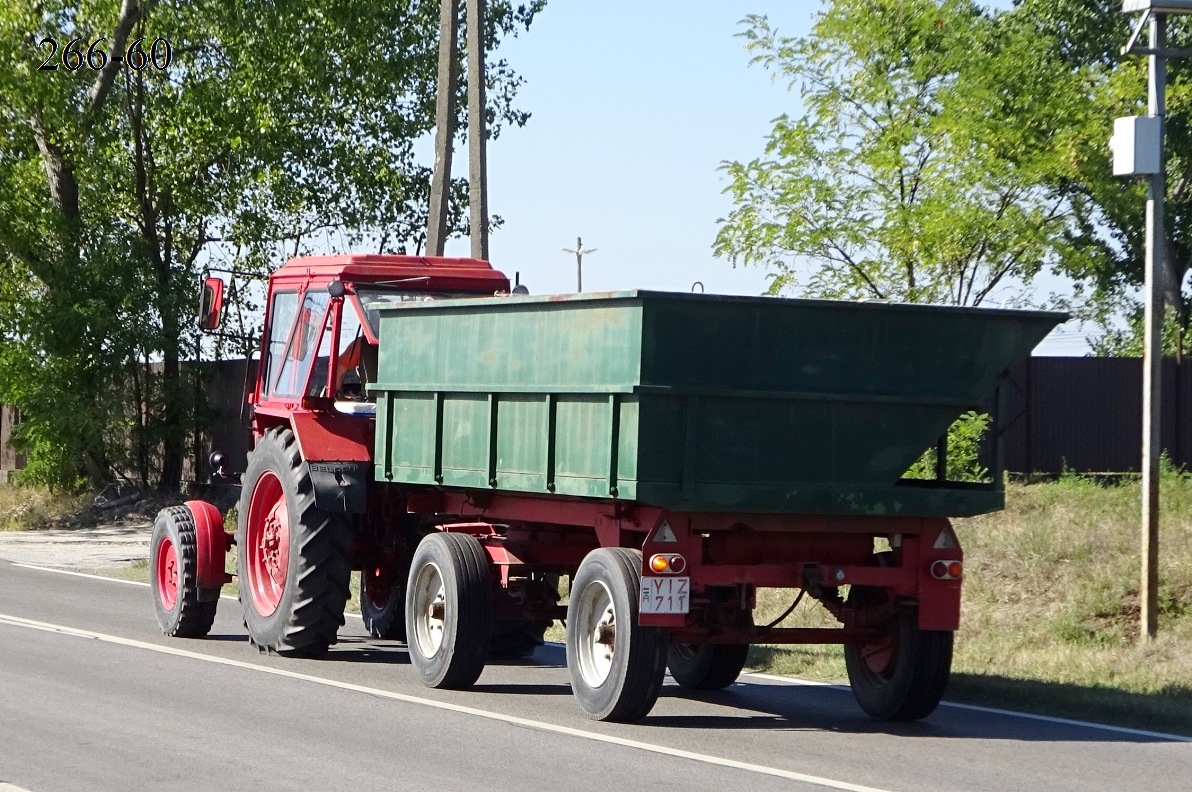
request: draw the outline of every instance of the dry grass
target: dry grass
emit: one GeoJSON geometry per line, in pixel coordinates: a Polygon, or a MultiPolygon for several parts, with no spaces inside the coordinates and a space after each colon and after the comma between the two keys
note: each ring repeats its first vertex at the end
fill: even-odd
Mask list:
{"type": "Polygon", "coordinates": [[[51,493],[47,488],[7,484],[0,486],[0,530],[34,530],[51,528],[72,522],[77,514],[82,511],[87,500],[83,497],[51,493]]]}

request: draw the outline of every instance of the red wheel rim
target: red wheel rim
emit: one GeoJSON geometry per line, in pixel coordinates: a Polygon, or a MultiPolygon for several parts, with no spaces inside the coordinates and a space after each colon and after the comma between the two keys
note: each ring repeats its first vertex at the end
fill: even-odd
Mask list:
{"type": "Polygon", "coordinates": [[[268,616],[275,612],[283,596],[289,562],[289,520],[285,497],[280,480],[272,471],[265,471],[257,482],[251,498],[247,523],[246,552],[247,585],[255,608],[260,615],[268,616]]]}
{"type": "Polygon", "coordinates": [[[860,656],[868,669],[875,675],[883,679],[888,676],[892,668],[897,649],[896,628],[891,626],[881,638],[858,646],[860,656]]]}
{"type": "Polygon", "coordinates": [[[176,549],[173,542],[167,537],[163,537],[158,546],[156,568],[156,578],[158,594],[162,605],[167,611],[173,611],[178,599],[178,582],[179,574],[176,549]]]}

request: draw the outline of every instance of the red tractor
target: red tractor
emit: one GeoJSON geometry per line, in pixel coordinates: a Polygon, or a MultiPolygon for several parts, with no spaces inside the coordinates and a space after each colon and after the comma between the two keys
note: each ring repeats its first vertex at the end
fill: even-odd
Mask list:
{"type": "MultiPolygon", "coordinates": [[[[263,651],[306,656],[325,653],[343,624],[351,570],[361,570],[361,612],[373,636],[405,640],[403,595],[414,542],[430,529],[406,513],[401,498],[367,485],[372,472],[375,408],[364,389],[375,373],[378,340],[377,311],[383,306],[409,301],[509,293],[509,280],[483,260],[385,255],[351,255],[294,258],[270,276],[260,363],[248,400],[252,407],[253,450],[243,475],[236,534],[224,534],[222,514],[211,504],[198,500],[165,510],[157,517],[151,548],[152,579],[159,622],[168,635],[201,636],[210,630],[222,585],[234,579],[225,573],[225,553],[237,546],[237,577],[250,640],[263,651]]],[[[205,280],[201,326],[210,331],[219,326],[223,289],[220,278],[205,280]]],[[[513,652],[534,643],[533,626],[503,636],[513,652]]]]}

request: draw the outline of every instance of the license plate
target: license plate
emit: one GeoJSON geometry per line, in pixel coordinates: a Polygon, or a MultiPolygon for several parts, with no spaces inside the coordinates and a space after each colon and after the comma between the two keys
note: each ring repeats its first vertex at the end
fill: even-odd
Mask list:
{"type": "Polygon", "coordinates": [[[685,614],[689,612],[690,589],[690,577],[648,577],[641,580],[640,607],[640,614],[685,614]]]}

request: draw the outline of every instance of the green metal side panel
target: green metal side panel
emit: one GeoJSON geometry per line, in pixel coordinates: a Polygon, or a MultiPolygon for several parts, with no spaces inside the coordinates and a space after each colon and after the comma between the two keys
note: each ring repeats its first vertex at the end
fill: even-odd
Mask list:
{"type": "Polygon", "coordinates": [[[1051,313],[635,292],[543,298],[498,298],[405,304],[382,312],[378,374],[377,479],[411,483],[632,500],[673,509],[794,513],[896,514],[926,516],[968,515],[1001,508],[1002,494],[994,489],[907,485],[898,478],[958,415],[989,395],[1004,370],[1025,355],[1064,315],[1051,313]]]}

